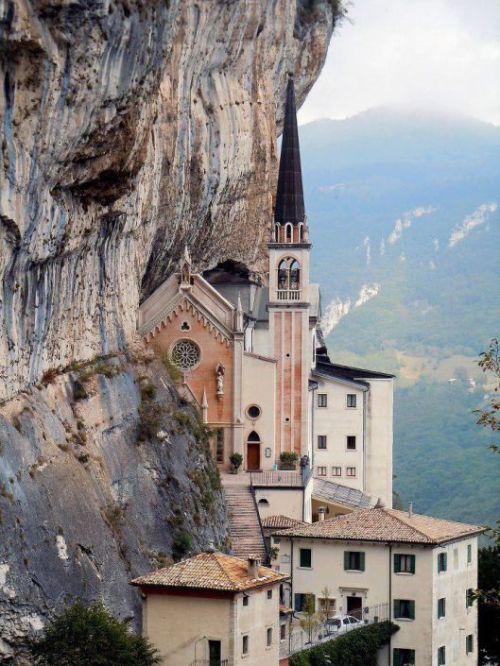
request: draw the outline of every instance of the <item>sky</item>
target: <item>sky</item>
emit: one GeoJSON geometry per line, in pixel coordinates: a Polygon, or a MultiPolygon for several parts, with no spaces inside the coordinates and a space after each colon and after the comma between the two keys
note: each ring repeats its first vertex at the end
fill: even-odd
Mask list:
{"type": "Polygon", "coordinates": [[[457,112],[500,125],[500,0],[352,0],[349,4],[349,17],[334,32],[323,71],[299,113],[299,124],[321,118],[345,118],[372,107],[397,104],[419,109],[457,112]]]}

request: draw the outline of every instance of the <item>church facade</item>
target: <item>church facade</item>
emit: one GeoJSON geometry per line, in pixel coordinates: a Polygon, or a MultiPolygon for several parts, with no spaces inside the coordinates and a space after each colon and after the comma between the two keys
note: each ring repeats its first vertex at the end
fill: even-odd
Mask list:
{"type": "Polygon", "coordinates": [[[229,469],[231,453],[241,453],[246,472],[270,472],[282,466],[281,454],[294,453],[307,473],[313,514],[321,504],[341,513],[359,506],[392,505],[392,375],[332,364],[324,346],[320,325],[320,287],[309,280],[311,245],[305,213],[293,81],[288,83],[285,119],[274,220],[269,226],[269,271],[265,280],[237,262],[226,262],[203,273],[194,273],[187,249],[178,273],[171,275],[139,308],[139,332],[147,343],[166,356],[179,372],[179,391],[194,404],[213,433],[212,454],[223,471],[229,469]]]}

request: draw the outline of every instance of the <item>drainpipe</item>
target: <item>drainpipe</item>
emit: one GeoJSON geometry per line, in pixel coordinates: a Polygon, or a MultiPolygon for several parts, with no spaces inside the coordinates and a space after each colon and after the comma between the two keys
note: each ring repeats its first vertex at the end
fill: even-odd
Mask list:
{"type": "Polygon", "coordinates": [[[290,539],[291,543],[291,547],[290,570],[290,605],[292,609],[294,609],[294,605],[293,582],[294,559],[293,554],[294,556],[294,545],[293,538],[290,539]]]}
{"type": "MultiPolygon", "coordinates": [[[[388,579],[389,587],[389,621],[392,621],[392,544],[390,543],[388,544],[389,548],[389,581],[388,579]]],[[[392,635],[389,636],[388,655],[388,666],[391,666],[392,660],[392,652],[391,645],[392,635]]]]}
{"type": "Polygon", "coordinates": [[[367,417],[366,413],[367,409],[367,395],[368,391],[363,391],[363,421],[362,425],[363,431],[362,435],[363,457],[363,492],[367,493],[367,465],[366,458],[367,460],[366,443],[366,423],[367,417]]]}

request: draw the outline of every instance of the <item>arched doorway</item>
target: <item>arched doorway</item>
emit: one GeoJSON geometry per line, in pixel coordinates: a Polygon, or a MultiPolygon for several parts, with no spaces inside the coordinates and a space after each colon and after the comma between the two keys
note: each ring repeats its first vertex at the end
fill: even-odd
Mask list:
{"type": "Polygon", "coordinates": [[[261,443],[259,435],[253,430],[249,435],[247,439],[247,471],[256,471],[260,470],[260,453],[261,443]]]}

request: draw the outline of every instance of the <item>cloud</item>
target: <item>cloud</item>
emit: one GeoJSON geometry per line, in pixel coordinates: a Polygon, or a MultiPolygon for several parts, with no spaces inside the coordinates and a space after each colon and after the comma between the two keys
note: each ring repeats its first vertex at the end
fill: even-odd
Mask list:
{"type": "Polygon", "coordinates": [[[448,247],[452,247],[465,238],[475,228],[486,223],[491,213],[494,213],[497,209],[497,204],[493,202],[481,204],[473,213],[464,219],[461,225],[457,225],[452,232],[449,239],[448,247]]]}
{"type": "Polygon", "coordinates": [[[500,2],[496,0],[365,0],[353,0],[349,8],[350,21],[344,21],[334,33],[324,70],[298,115],[301,123],[323,117],[344,118],[376,105],[404,104],[412,107],[457,112],[500,125],[500,86],[499,82],[500,60],[500,2]]]}

